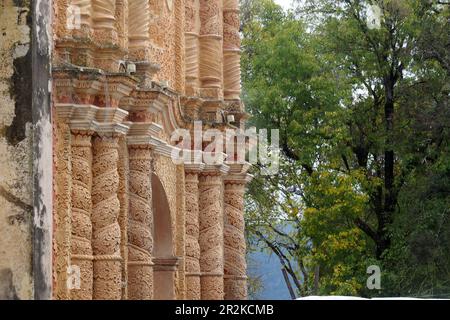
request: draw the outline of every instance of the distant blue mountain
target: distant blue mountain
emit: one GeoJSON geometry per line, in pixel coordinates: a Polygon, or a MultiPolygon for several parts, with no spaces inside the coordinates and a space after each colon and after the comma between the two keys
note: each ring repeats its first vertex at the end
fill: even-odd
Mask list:
{"type": "Polygon", "coordinates": [[[248,271],[250,276],[261,276],[263,288],[256,299],[260,300],[290,300],[291,298],[285,283],[281,269],[281,265],[278,259],[275,255],[271,255],[265,252],[253,252],[248,254],[249,265],[249,269],[248,271]]]}

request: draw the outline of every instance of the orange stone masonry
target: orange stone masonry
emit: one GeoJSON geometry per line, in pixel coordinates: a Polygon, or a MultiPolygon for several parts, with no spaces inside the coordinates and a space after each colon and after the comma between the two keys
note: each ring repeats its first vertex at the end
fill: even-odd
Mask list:
{"type": "MultiPolygon", "coordinates": [[[[180,151],[171,137],[174,131],[182,128],[194,134],[194,121],[202,121],[204,130],[217,129],[223,131],[244,125],[247,116],[240,98],[240,45],[238,0],[54,0],[54,38],[52,103],[54,116],[54,192],[53,295],[55,299],[92,300],[208,299],[214,300],[247,298],[244,198],[246,184],[250,181],[249,165],[232,163],[224,154],[222,162],[212,166],[201,161],[181,164],[172,160],[172,154],[180,151]],[[80,21],[80,26],[70,25],[75,21],[80,21]],[[71,18],[80,12],[79,20],[71,18]]],[[[207,154],[201,147],[196,152],[201,156],[207,154]]]]}

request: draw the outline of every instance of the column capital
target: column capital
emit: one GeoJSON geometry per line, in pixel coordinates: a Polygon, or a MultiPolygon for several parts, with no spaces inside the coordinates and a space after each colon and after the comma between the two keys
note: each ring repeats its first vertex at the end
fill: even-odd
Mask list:
{"type": "Polygon", "coordinates": [[[185,169],[185,174],[199,174],[204,170],[205,166],[205,164],[203,163],[193,163],[189,164],[186,164],[184,165],[185,169]]]}
{"type": "Polygon", "coordinates": [[[246,174],[238,174],[228,175],[224,177],[224,184],[227,185],[239,185],[246,186],[253,178],[253,176],[249,174],[245,173],[246,174]]]}
{"type": "Polygon", "coordinates": [[[224,164],[217,164],[213,165],[205,164],[204,170],[201,173],[202,176],[224,176],[229,172],[230,168],[228,165],[224,164]]]}
{"type": "Polygon", "coordinates": [[[62,104],[56,104],[55,108],[57,117],[59,119],[68,123],[72,132],[77,131],[81,132],[85,131],[90,132],[96,132],[97,126],[95,119],[96,114],[99,108],[95,106],[91,105],[62,104]]]}
{"type": "Polygon", "coordinates": [[[155,149],[159,145],[163,143],[160,139],[156,138],[160,133],[163,129],[159,124],[153,123],[132,123],[128,132],[127,139],[128,146],[135,148],[146,148],[155,149]]]}
{"type": "Polygon", "coordinates": [[[228,173],[224,178],[224,183],[227,184],[238,184],[245,185],[249,183],[253,178],[253,175],[251,175],[247,173],[250,168],[251,168],[251,164],[247,162],[245,163],[227,163],[230,167],[230,171],[228,173]]]}
{"type": "Polygon", "coordinates": [[[92,105],[66,104],[56,104],[56,111],[58,118],[68,123],[72,131],[95,132],[101,136],[116,135],[125,135],[129,129],[129,123],[123,121],[128,116],[128,112],[119,108],[102,108],[92,105]]]}
{"type": "Polygon", "coordinates": [[[129,129],[129,123],[124,122],[125,118],[128,116],[128,112],[119,108],[98,108],[96,115],[97,128],[96,132],[101,136],[117,136],[126,135],[129,129]]]}

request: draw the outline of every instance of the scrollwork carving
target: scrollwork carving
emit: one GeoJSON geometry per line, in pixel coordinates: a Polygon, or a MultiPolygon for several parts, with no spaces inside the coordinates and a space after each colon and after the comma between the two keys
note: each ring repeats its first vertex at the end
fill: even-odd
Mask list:
{"type": "Polygon", "coordinates": [[[153,294],[153,278],[152,261],[153,241],[152,232],[153,224],[152,201],[151,172],[152,172],[151,163],[152,160],[150,148],[142,148],[133,146],[129,149],[130,173],[129,179],[130,183],[130,205],[129,220],[128,239],[129,243],[128,270],[129,270],[128,281],[129,285],[128,292],[129,299],[136,300],[148,300],[152,298],[153,294]]]}
{"type": "Polygon", "coordinates": [[[200,277],[200,257],[199,234],[199,204],[198,175],[195,173],[187,173],[185,177],[185,198],[186,204],[185,208],[186,220],[186,260],[187,292],[187,298],[190,300],[201,300],[200,277]]]}
{"type": "Polygon", "coordinates": [[[76,300],[92,300],[93,278],[93,255],[91,242],[92,234],[92,227],[91,216],[92,206],[91,199],[92,177],[91,168],[92,162],[91,133],[79,133],[77,134],[72,134],[72,219],[71,264],[76,265],[80,268],[81,276],[81,288],[71,290],[71,299],[76,300]]]}
{"type": "Polygon", "coordinates": [[[94,291],[93,295],[94,299],[120,300],[122,291],[121,259],[120,250],[121,232],[118,220],[120,212],[120,202],[118,198],[119,179],[118,166],[119,155],[118,154],[118,137],[97,137],[94,139],[93,174],[93,181],[92,198],[93,208],[92,215],[93,231],[92,244],[94,256],[94,291]]]}
{"type": "Polygon", "coordinates": [[[199,241],[201,250],[200,261],[201,270],[202,274],[201,279],[201,298],[205,300],[222,300],[224,296],[223,269],[224,268],[223,253],[223,200],[222,177],[218,175],[202,175],[200,179],[200,188],[199,192],[200,204],[200,211],[199,218],[200,232],[199,241]]]}
{"type": "Polygon", "coordinates": [[[230,300],[243,300],[247,298],[247,294],[246,271],[247,271],[246,260],[245,226],[244,219],[244,198],[245,184],[239,184],[225,183],[224,200],[224,204],[225,208],[224,212],[225,216],[224,241],[224,253],[225,261],[224,270],[225,276],[224,280],[225,290],[225,299],[230,300]]]}

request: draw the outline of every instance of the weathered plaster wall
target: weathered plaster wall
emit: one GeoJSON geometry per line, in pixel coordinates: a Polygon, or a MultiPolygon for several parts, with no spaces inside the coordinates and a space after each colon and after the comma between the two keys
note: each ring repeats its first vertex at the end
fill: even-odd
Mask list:
{"type": "Polygon", "coordinates": [[[49,80],[50,68],[49,59],[51,51],[50,11],[51,0],[0,0],[0,299],[13,299],[50,298],[51,286],[51,234],[52,172],[51,168],[52,144],[50,117],[49,80]]]}
{"type": "Polygon", "coordinates": [[[30,1],[0,0],[0,299],[30,299],[33,295],[32,266],[32,214],[33,210],[32,187],[32,153],[31,149],[32,141],[31,88],[31,33],[30,26],[31,20],[30,1]]]}

